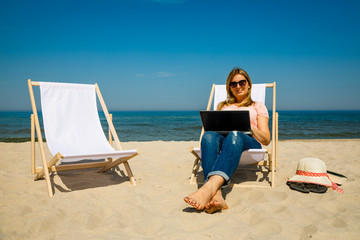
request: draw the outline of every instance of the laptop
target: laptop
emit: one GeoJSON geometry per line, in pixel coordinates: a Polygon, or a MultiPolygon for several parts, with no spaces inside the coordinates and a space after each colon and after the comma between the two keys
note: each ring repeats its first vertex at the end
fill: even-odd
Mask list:
{"type": "Polygon", "coordinates": [[[246,134],[251,136],[250,113],[246,110],[240,110],[230,111],[226,110],[222,111],[216,110],[210,111],[201,110],[200,114],[203,126],[205,131],[214,131],[219,133],[225,136],[230,132],[235,130],[246,134]]]}

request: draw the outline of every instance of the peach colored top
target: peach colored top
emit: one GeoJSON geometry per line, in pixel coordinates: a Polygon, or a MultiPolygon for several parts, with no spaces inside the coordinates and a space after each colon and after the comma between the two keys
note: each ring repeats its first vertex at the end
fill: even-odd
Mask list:
{"type": "Polygon", "coordinates": [[[258,129],[257,120],[257,116],[262,116],[268,118],[269,118],[269,114],[267,109],[265,105],[264,104],[259,102],[255,102],[254,104],[248,107],[238,107],[235,105],[224,106],[222,109],[223,110],[249,110],[250,115],[250,119],[251,125],[258,129]]]}

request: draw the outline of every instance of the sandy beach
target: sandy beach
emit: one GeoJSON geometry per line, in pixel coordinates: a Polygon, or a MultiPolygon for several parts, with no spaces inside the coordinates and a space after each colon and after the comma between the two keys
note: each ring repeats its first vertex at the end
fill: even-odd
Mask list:
{"type": "MultiPolygon", "coordinates": [[[[197,189],[198,184],[190,185],[189,180],[194,158],[189,151],[190,146],[197,146],[197,142],[128,142],[122,143],[124,149],[139,149],[140,155],[129,161],[137,182],[137,186],[131,186],[127,177],[122,175],[123,166],[114,172],[96,173],[93,169],[63,172],[51,176],[54,187],[54,197],[49,199],[44,180],[34,181],[31,174],[30,155],[30,142],[22,143],[0,143],[0,192],[1,196],[0,213],[0,239],[268,239],[360,239],[360,139],[349,140],[295,140],[279,141],[279,161],[275,178],[277,183],[274,189],[228,187],[225,196],[229,209],[213,214],[195,211],[183,201],[183,197],[197,189]],[[345,175],[349,178],[342,186],[345,192],[341,194],[330,189],[324,194],[305,194],[291,190],[286,184],[287,179],[295,174],[298,161],[304,157],[316,157],[324,161],[328,169],[345,175]]],[[[40,158],[36,159],[40,166],[40,158]]]]}

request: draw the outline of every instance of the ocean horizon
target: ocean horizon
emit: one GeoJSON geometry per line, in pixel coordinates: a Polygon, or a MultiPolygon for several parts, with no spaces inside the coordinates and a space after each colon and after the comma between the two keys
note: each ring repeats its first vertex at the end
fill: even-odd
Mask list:
{"type": "MultiPolygon", "coordinates": [[[[198,141],[201,130],[201,121],[199,111],[112,111],[114,125],[120,140],[124,142],[135,141],[198,141]]],[[[299,111],[279,111],[279,140],[300,139],[345,139],[360,138],[360,110],[303,110],[299,111]]],[[[30,116],[32,112],[28,111],[0,111],[0,142],[23,142],[30,141],[30,116]]],[[[103,112],[99,112],[100,118],[105,134],[108,135],[108,127],[103,112]]],[[[43,130],[42,137],[45,138],[43,130]]],[[[41,111],[39,115],[41,120],[41,111]]],[[[271,117],[271,110],[269,112],[271,117]]]]}

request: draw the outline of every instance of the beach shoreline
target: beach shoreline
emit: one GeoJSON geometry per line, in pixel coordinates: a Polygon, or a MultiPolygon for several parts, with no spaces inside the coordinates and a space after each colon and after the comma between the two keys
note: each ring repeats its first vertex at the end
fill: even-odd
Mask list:
{"type": "MultiPolygon", "coordinates": [[[[54,198],[49,198],[47,194],[45,180],[33,181],[30,162],[30,142],[16,143],[0,143],[0,192],[1,196],[0,215],[0,239],[185,239],[189,238],[202,239],[360,239],[360,208],[357,203],[360,198],[360,171],[360,139],[296,139],[279,141],[279,155],[274,188],[237,188],[231,186],[224,191],[229,209],[211,215],[193,210],[183,201],[183,197],[197,189],[197,184],[189,184],[194,157],[189,151],[191,146],[198,147],[198,141],[170,141],[122,142],[123,149],[138,149],[140,154],[129,162],[137,182],[137,186],[131,186],[124,172],[123,166],[114,172],[100,174],[90,170],[67,171],[52,175],[51,180],[54,187],[54,198]],[[317,157],[325,162],[328,170],[340,173],[348,177],[347,182],[341,187],[346,191],[342,194],[330,189],[324,194],[305,194],[291,190],[286,184],[287,179],[295,174],[298,160],[305,157],[317,157]]],[[[41,160],[37,154],[37,165],[40,166],[41,160]]]]}

